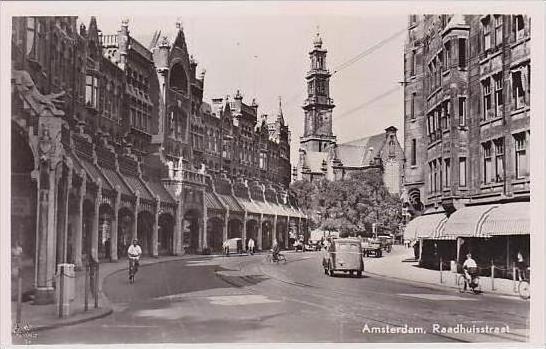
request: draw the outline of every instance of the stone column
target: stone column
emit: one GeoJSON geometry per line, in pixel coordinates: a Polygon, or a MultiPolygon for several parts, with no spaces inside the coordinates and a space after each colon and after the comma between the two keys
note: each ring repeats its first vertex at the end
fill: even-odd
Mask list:
{"type": "MultiPolygon", "coordinates": [[[[209,248],[208,247],[208,212],[204,196],[203,197],[203,245],[203,249],[209,248]]],[[[204,191],[202,195],[205,195],[204,191]]]]}
{"type": "Polygon", "coordinates": [[[116,186],[116,196],[113,209],[114,213],[112,219],[111,233],[110,240],[110,257],[112,262],[116,262],[118,259],[118,242],[119,236],[118,238],[119,215],[119,210],[121,202],[121,195],[119,186],[116,186]]]}
{"type": "Polygon", "coordinates": [[[229,209],[226,209],[226,212],[224,218],[223,236],[223,241],[226,241],[228,237],[229,213],[229,209]]]}
{"type": "Polygon", "coordinates": [[[50,304],[54,302],[54,294],[53,281],[55,262],[55,242],[53,238],[55,225],[55,173],[49,169],[49,161],[45,161],[40,164],[38,187],[37,233],[35,285],[35,295],[34,304],[50,304]]]}
{"type": "Polygon", "coordinates": [[[152,234],[152,256],[154,257],[158,257],[158,236],[159,220],[160,204],[159,197],[157,197],[156,200],[156,208],[155,212],[154,219],[152,234]]]}
{"type": "MultiPolygon", "coordinates": [[[[72,165],[70,161],[67,172],[66,181],[63,180],[63,188],[62,186],[63,193],[62,198],[63,202],[61,204],[62,206],[58,208],[61,210],[61,214],[62,222],[61,223],[60,230],[62,241],[62,255],[60,259],[61,263],[68,263],[68,221],[69,217],[68,213],[69,201],[69,194],[70,188],[72,184],[72,165]]],[[[62,172],[62,179],[64,176],[64,169],[62,172]]]]}
{"type": "MultiPolygon", "coordinates": [[[[276,239],[277,235],[277,216],[275,213],[273,221],[273,230],[271,244],[273,244],[273,241],[276,239]]],[[[280,242],[278,241],[277,241],[278,243],[280,242]]]]}
{"type": "Polygon", "coordinates": [[[139,198],[137,195],[136,201],[134,207],[134,213],[132,225],[132,240],[137,239],[138,239],[138,214],[139,202],[139,198]]]}
{"type": "Polygon", "coordinates": [[[173,234],[173,254],[178,256],[182,254],[182,241],[183,217],[182,206],[180,202],[179,202],[177,207],[176,209],[175,220],[175,224],[173,234]]]}
{"type": "Polygon", "coordinates": [[[247,220],[248,216],[247,215],[247,211],[245,210],[243,218],[242,235],[241,233],[242,241],[242,246],[244,251],[246,248],[247,230],[246,232],[247,226],[247,220]]]}
{"type": "Polygon", "coordinates": [[[263,228],[262,230],[263,219],[263,215],[261,212],[258,224],[258,231],[257,242],[257,246],[258,250],[262,250],[263,228]]]}
{"type": "Polygon", "coordinates": [[[285,240],[285,248],[288,249],[289,247],[289,239],[290,233],[289,235],[290,227],[290,218],[288,215],[286,218],[286,223],[285,240]]]}
{"type": "Polygon", "coordinates": [[[79,193],[78,208],[77,214],[75,220],[73,242],[73,251],[75,267],[79,269],[83,266],[82,259],[82,240],[83,218],[83,206],[86,190],[86,183],[87,179],[85,173],[82,168],[82,172],[81,174],[82,178],[82,182],[79,193]]]}
{"type": "Polygon", "coordinates": [[[90,239],[91,245],[91,256],[94,260],[98,262],[98,237],[99,221],[100,217],[99,212],[100,202],[100,198],[102,194],[102,183],[99,182],[99,187],[96,194],[94,205],[94,210],[92,223],[91,228],[91,235],[90,239]]]}

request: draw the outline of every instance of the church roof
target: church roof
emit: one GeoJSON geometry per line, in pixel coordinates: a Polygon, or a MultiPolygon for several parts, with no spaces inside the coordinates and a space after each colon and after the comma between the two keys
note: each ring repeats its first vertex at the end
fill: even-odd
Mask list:
{"type": "Polygon", "coordinates": [[[340,144],[335,149],[336,158],[342,162],[343,166],[348,167],[361,167],[370,165],[375,157],[380,157],[382,149],[386,140],[386,133],[382,133],[340,144]]]}

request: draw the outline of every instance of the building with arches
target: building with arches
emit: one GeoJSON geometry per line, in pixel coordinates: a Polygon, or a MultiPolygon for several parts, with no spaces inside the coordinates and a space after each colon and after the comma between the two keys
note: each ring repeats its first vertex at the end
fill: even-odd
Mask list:
{"type": "Polygon", "coordinates": [[[145,256],[178,255],[189,253],[221,252],[221,243],[229,237],[254,238],[258,249],[267,248],[275,236],[288,248],[291,234],[298,234],[306,229],[306,218],[288,192],[290,173],[288,130],[279,107],[279,115],[271,128],[266,117],[257,122],[258,104],[246,105],[240,93],[231,98],[203,102],[204,73],[196,74],[197,63],[188,53],[182,26],[178,22],[172,38],[156,31],[148,48],[131,36],[128,20],[123,20],[119,31],[112,35],[103,34],[98,27],[96,18],[92,17],[88,26],[77,23],[77,17],[14,17],[13,22],[12,51],[12,243],[23,246],[23,258],[32,269],[25,284],[32,285],[35,304],[46,304],[54,301],[56,268],[59,263],[73,263],[78,271],[90,261],[102,263],[126,258],[127,247],[137,238],[145,256]]]}

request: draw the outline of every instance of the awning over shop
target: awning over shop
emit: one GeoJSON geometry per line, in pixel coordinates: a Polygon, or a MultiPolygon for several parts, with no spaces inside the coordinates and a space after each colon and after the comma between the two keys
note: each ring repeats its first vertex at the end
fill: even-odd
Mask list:
{"type": "Polygon", "coordinates": [[[152,181],[147,181],[147,184],[150,189],[154,192],[154,194],[159,196],[161,202],[175,204],[176,202],[165,188],[161,183],[157,181],[151,180],[152,181]]]}
{"type": "Polygon", "coordinates": [[[83,167],[87,172],[94,182],[97,183],[98,180],[100,180],[102,184],[102,187],[109,190],[113,190],[108,181],[97,166],[95,166],[92,162],[88,160],[83,157],[79,157],[80,162],[83,167]]]}
{"type": "Polygon", "coordinates": [[[225,207],[226,205],[230,212],[239,212],[243,213],[244,209],[240,206],[236,199],[231,195],[217,194],[217,196],[223,204],[225,207]]]}
{"type": "Polygon", "coordinates": [[[132,189],[132,193],[133,192],[136,194],[137,189],[138,190],[140,197],[151,201],[155,201],[155,198],[153,196],[138,177],[123,174],[123,176],[125,180],[129,185],[132,189]]]}
{"type": "Polygon", "coordinates": [[[225,211],[225,209],[222,205],[218,198],[213,194],[215,193],[205,191],[204,196],[205,204],[208,210],[220,210],[225,211]]]}
{"type": "Polygon", "coordinates": [[[485,219],[481,228],[481,234],[487,236],[512,235],[530,235],[530,202],[516,202],[514,203],[510,203],[502,204],[491,210],[485,219]]]}
{"type": "Polygon", "coordinates": [[[117,188],[119,186],[120,193],[129,196],[134,196],[130,189],[125,184],[118,173],[114,170],[106,167],[102,167],[102,172],[105,176],[111,182],[113,186],[117,188]]]}
{"type": "Polygon", "coordinates": [[[420,238],[432,238],[436,236],[440,236],[447,219],[447,216],[443,213],[436,213],[438,214],[423,215],[416,218],[409,222],[404,231],[404,240],[416,240],[420,238]]]}
{"type": "Polygon", "coordinates": [[[247,212],[248,213],[260,214],[261,213],[259,207],[252,201],[246,199],[240,198],[239,197],[239,202],[244,208],[247,212]]]}
{"type": "Polygon", "coordinates": [[[481,231],[481,226],[488,214],[499,205],[479,205],[477,206],[466,206],[454,212],[446,223],[444,229],[442,236],[463,237],[484,237],[481,231]]]}

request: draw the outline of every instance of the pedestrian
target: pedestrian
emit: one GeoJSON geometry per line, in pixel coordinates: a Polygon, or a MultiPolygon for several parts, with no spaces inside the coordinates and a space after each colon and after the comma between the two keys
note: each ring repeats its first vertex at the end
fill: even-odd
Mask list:
{"type": "Polygon", "coordinates": [[[255,250],[255,243],[253,239],[251,238],[249,238],[248,243],[248,250],[251,255],[253,255],[255,251],[254,248],[255,250]]]}
{"type": "Polygon", "coordinates": [[[526,265],[524,258],[520,250],[517,254],[516,269],[518,277],[518,280],[521,281],[526,279],[526,274],[525,276],[527,266],[526,265]]]}

